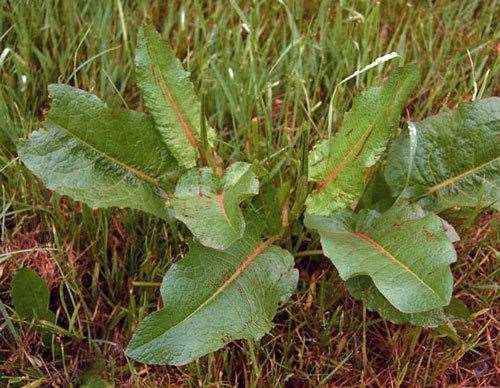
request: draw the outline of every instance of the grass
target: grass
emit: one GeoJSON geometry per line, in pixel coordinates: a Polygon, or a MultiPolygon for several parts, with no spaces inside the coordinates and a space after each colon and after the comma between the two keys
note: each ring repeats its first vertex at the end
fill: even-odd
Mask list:
{"type": "Polygon", "coordinates": [[[317,239],[299,227],[289,230],[281,243],[294,253],[301,274],[298,292],[276,317],[276,329],[259,344],[240,341],[183,368],[146,366],[124,359],[123,350],[139,320],[159,306],[158,284],[171,263],[185,253],[185,230],[174,223],[168,224],[129,210],[93,210],[47,191],[18,161],[12,141],[36,128],[48,106],[47,83],[65,82],[94,92],[111,105],[143,110],[143,104],[134,85],[133,57],[137,30],[144,18],[150,18],[182,59],[203,99],[209,122],[223,137],[217,148],[224,160],[260,161],[272,173],[272,182],[280,187],[291,185],[291,208],[303,199],[303,154],[313,143],[335,131],[354,96],[367,86],[378,82],[400,62],[417,62],[422,66],[423,81],[406,109],[405,119],[418,119],[476,97],[500,94],[499,32],[495,13],[499,8],[495,0],[389,1],[378,3],[370,1],[181,1],[106,1],[94,0],[73,2],[8,0],[0,5],[0,178],[2,189],[0,275],[0,334],[0,386],[78,386],[86,374],[97,375],[120,386],[311,386],[498,386],[498,322],[496,235],[498,216],[474,210],[450,214],[461,232],[458,262],[453,267],[456,282],[455,293],[475,313],[472,321],[458,326],[456,332],[397,326],[384,321],[348,296],[345,287],[327,261],[315,251],[320,249],[317,239]],[[57,313],[59,332],[44,343],[30,325],[18,322],[10,306],[9,291],[11,275],[22,265],[29,265],[45,278],[51,289],[51,309],[57,313]],[[339,86],[340,81],[383,54],[395,51],[402,57],[364,73],[339,86]]]}

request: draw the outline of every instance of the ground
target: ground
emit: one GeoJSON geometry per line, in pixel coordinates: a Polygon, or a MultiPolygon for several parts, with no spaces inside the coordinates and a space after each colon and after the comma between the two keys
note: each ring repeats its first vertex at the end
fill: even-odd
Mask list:
{"type": "Polygon", "coordinates": [[[299,290],[277,314],[273,331],[259,343],[240,341],[184,367],[147,366],[125,359],[123,351],[140,319],[160,306],[158,285],[170,264],[186,253],[186,229],[125,209],[94,210],[49,191],[18,161],[12,139],[25,136],[38,125],[49,106],[47,84],[64,82],[96,93],[112,106],[145,110],[134,83],[133,60],[136,35],[141,22],[149,17],[191,72],[197,91],[202,97],[209,122],[225,140],[217,147],[224,160],[264,160],[267,168],[282,163],[273,181],[299,188],[302,151],[337,129],[354,96],[367,86],[380,82],[399,63],[417,62],[424,78],[405,109],[402,124],[482,96],[500,95],[498,7],[496,0],[388,1],[178,1],[46,1],[6,0],[0,6],[0,137],[0,181],[2,189],[0,260],[0,296],[19,336],[17,342],[8,332],[4,314],[0,314],[0,386],[78,386],[92,375],[120,386],[292,386],[499,386],[497,269],[498,215],[479,209],[456,210],[444,215],[459,230],[458,261],[453,266],[455,294],[473,312],[473,320],[458,324],[455,332],[448,329],[433,330],[390,324],[350,297],[331,264],[318,253],[319,240],[300,227],[290,229],[280,243],[294,254],[300,273],[299,290]],[[10,302],[10,284],[14,272],[23,265],[32,267],[45,279],[51,290],[50,308],[57,314],[60,333],[47,338],[17,321],[10,302]],[[366,72],[343,84],[337,83],[379,56],[396,50],[402,57],[366,72]]]}

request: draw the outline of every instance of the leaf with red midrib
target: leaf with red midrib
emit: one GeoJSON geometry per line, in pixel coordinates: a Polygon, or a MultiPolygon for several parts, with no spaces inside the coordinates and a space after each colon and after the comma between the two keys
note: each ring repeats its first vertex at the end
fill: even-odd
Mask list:
{"type": "Polygon", "coordinates": [[[258,340],[272,328],[272,321],[279,305],[288,299],[295,289],[298,278],[298,271],[293,268],[294,260],[290,253],[272,244],[275,238],[270,238],[263,242],[260,241],[258,228],[250,221],[243,237],[235,242],[224,252],[205,247],[196,242],[190,243],[190,251],[185,257],[170,268],[163,281],[161,292],[165,304],[162,309],[148,316],[139,326],[127,350],[127,355],[138,361],[155,364],[183,365],[199,357],[216,350],[233,340],[242,339],[258,340]]]}
{"type": "Polygon", "coordinates": [[[236,162],[229,167],[222,178],[213,174],[210,168],[191,169],[180,178],[173,197],[170,203],[174,211],[174,216],[185,224],[199,241],[204,245],[216,249],[224,250],[242,236],[245,228],[245,221],[239,206],[242,201],[258,193],[259,186],[258,181],[249,164],[241,162],[236,162]]]}
{"type": "MultiPolygon", "coordinates": [[[[145,25],[138,35],[138,44],[135,61],[138,85],[144,95],[145,103],[154,119],[159,133],[167,146],[180,165],[190,168],[195,166],[198,153],[198,148],[201,137],[201,105],[194,91],[194,87],[189,78],[189,73],[184,70],[181,64],[168,45],[151,25],[145,25]]],[[[214,136],[213,130],[209,128],[209,138],[214,136]]]]}
{"type": "Polygon", "coordinates": [[[446,233],[443,220],[434,214],[424,212],[418,205],[398,204],[383,213],[364,210],[357,214],[347,210],[340,211],[334,216],[307,215],[305,221],[307,227],[317,231],[320,235],[324,254],[330,259],[337,269],[341,278],[346,281],[359,276],[369,276],[382,295],[396,308],[404,313],[418,313],[446,306],[451,298],[453,280],[449,266],[456,258],[456,253],[446,233]]]}
{"type": "Polygon", "coordinates": [[[367,172],[379,159],[389,141],[397,128],[399,117],[406,101],[419,80],[419,73],[416,66],[406,66],[396,70],[382,86],[370,88],[354,100],[351,110],[345,114],[342,127],[339,132],[329,139],[322,141],[309,153],[309,180],[316,183],[316,188],[308,197],[306,203],[308,212],[312,214],[329,215],[338,210],[349,206],[357,201],[364,190],[367,172]]]}
{"type": "Polygon", "coordinates": [[[145,211],[164,218],[168,217],[164,201],[164,192],[172,188],[171,178],[179,173],[179,167],[156,130],[153,120],[144,113],[111,109],[97,97],[85,91],[61,84],[49,85],[52,103],[43,128],[32,133],[29,138],[18,142],[18,153],[24,164],[45,183],[48,188],[94,207],[128,207],[145,211]]]}
{"type": "Polygon", "coordinates": [[[409,131],[405,132],[391,145],[384,174],[387,182],[391,188],[394,198],[399,195],[418,202],[422,207],[436,212],[455,207],[492,207],[500,211],[500,149],[499,145],[500,123],[500,97],[492,97],[459,104],[455,110],[445,111],[409,125],[409,131]]]}

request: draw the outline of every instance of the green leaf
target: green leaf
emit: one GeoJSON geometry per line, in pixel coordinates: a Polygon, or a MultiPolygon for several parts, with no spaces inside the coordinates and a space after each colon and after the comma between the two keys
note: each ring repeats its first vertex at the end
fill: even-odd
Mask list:
{"type": "Polygon", "coordinates": [[[366,181],[368,169],[377,163],[387,144],[397,129],[400,115],[406,101],[420,79],[418,69],[414,66],[406,66],[397,69],[381,87],[373,87],[367,90],[354,100],[351,110],[345,114],[341,130],[332,137],[319,143],[309,154],[309,180],[316,183],[316,189],[308,197],[306,203],[308,214],[329,215],[356,202],[362,194],[366,181]]]}
{"type": "Polygon", "coordinates": [[[162,284],[161,292],[164,305],[163,309],[148,316],[139,326],[127,350],[127,355],[136,360],[147,363],[181,365],[220,348],[231,341],[239,339],[251,339],[258,340],[272,328],[272,320],[279,304],[287,300],[295,289],[299,273],[293,268],[294,260],[290,253],[272,244],[272,239],[261,242],[253,224],[248,223],[244,237],[236,242],[223,252],[207,248],[193,241],[186,257],[173,265],[167,273],[162,284]]]}
{"type": "Polygon", "coordinates": [[[168,178],[178,172],[178,168],[155,129],[153,121],[145,115],[138,112],[112,111],[97,97],[84,91],[65,85],[50,85],[49,90],[53,99],[52,106],[43,129],[33,132],[29,139],[19,142],[18,152],[22,161],[34,174],[41,178],[47,187],[60,193],[86,203],[92,207],[107,207],[114,206],[138,209],[166,218],[166,209],[163,198],[163,190],[169,187],[168,178]]]}
{"type": "Polygon", "coordinates": [[[368,275],[382,294],[394,307],[405,313],[414,313],[426,311],[448,305],[451,297],[453,280],[449,265],[456,260],[456,253],[445,232],[443,222],[437,215],[426,213],[416,205],[403,205],[395,206],[383,213],[375,211],[362,211],[358,215],[346,209],[331,217],[307,215],[305,220],[306,226],[319,232],[324,253],[334,264],[343,280],[363,275],[368,275]]]}
{"type": "Polygon", "coordinates": [[[230,246],[233,242],[242,237],[245,226],[245,221],[239,205],[243,200],[258,193],[259,183],[248,163],[236,162],[229,167],[222,178],[213,175],[211,169],[207,168],[193,169],[184,174],[180,179],[177,185],[174,196],[170,203],[173,208],[175,217],[184,223],[202,244],[211,248],[223,250],[230,246]]]}
{"type": "Polygon", "coordinates": [[[471,319],[471,313],[462,301],[452,297],[449,305],[424,312],[405,314],[398,310],[378,291],[370,277],[366,276],[360,276],[346,280],[346,284],[349,292],[353,297],[366,303],[368,310],[377,312],[385,319],[397,324],[409,324],[417,326],[430,327],[437,327],[443,325],[448,325],[454,321],[467,321],[471,319]]]}
{"type": "Polygon", "coordinates": [[[385,176],[395,196],[402,194],[407,198],[416,199],[423,208],[439,212],[451,207],[460,206],[471,207],[491,205],[499,209],[500,203],[500,149],[499,145],[500,123],[500,97],[493,97],[460,105],[456,110],[442,113],[409,125],[409,130],[396,140],[390,150],[385,176]]]}
{"type": "Polygon", "coordinates": [[[444,308],[445,314],[453,321],[463,321],[467,322],[472,320],[474,317],[472,313],[465,304],[465,303],[460,300],[456,298],[452,298],[450,304],[444,308]]]}
{"type": "Polygon", "coordinates": [[[451,322],[445,313],[443,308],[437,308],[429,311],[414,313],[404,313],[395,308],[377,289],[369,276],[359,276],[347,280],[346,284],[349,292],[354,298],[365,301],[369,311],[376,311],[385,319],[397,324],[411,324],[416,326],[431,327],[436,327],[451,322]]]}
{"type": "MultiPolygon", "coordinates": [[[[199,144],[201,140],[201,105],[194,91],[194,87],[189,79],[189,72],[186,72],[166,42],[162,40],[158,32],[150,25],[145,25],[139,33],[137,50],[135,60],[138,86],[143,93],[145,102],[154,119],[159,132],[162,138],[180,165],[189,168],[195,167],[199,144]]],[[[209,129],[209,138],[214,130],[209,129]]]]}
{"type": "Polygon", "coordinates": [[[49,310],[49,290],[43,279],[35,272],[28,268],[21,268],[13,278],[11,288],[11,298],[16,312],[21,319],[29,321],[34,319],[45,320],[51,322],[55,322],[55,317],[52,311],[49,310]]]}

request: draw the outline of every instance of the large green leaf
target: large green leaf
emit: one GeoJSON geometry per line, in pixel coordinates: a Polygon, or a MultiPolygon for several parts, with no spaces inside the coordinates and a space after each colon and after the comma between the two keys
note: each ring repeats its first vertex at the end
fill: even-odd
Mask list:
{"type": "Polygon", "coordinates": [[[492,205],[498,209],[500,205],[500,148],[499,144],[500,126],[500,97],[493,97],[460,105],[456,110],[438,114],[416,123],[410,123],[409,130],[396,140],[390,150],[385,176],[395,196],[403,193],[404,197],[415,199],[424,207],[438,212],[451,207],[460,206],[485,206],[492,205]]]}
{"type": "Polygon", "coordinates": [[[193,86],[189,79],[189,73],[184,70],[181,64],[168,45],[151,25],[145,25],[139,33],[137,50],[135,59],[138,85],[143,93],[146,104],[154,119],[160,134],[179,164],[187,168],[195,167],[201,130],[201,111],[200,103],[196,96],[193,86]]]}
{"type": "Polygon", "coordinates": [[[272,320],[279,304],[287,300],[295,289],[299,274],[293,267],[294,261],[289,252],[271,244],[272,240],[260,241],[259,234],[252,225],[247,225],[244,237],[236,242],[224,252],[205,247],[196,242],[192,243],[188,255],[172,266],[165,276],[161,290],[164,308],[148,316],[139,326],[127,350],[128,356],[144,363],[182,365],[215,350],[236,339],[259,339],[272,328],[272,320]]]}
{"type": "Polygon", "coordinates": [[[180,178],[175,191],[174,197],[170,203],[173,208],[175,217],[186,224],[197,239],[205,246],[222,250],[228,248],[233,242],[242,237],[245,226],[244,218],[239,207],[241,201],[258,193],[259,186],[258,181],[249,164],[238,162],[229,167],[222,178],[215,176],[209,168],[191,169],[180,178]]]}
{"type": "Polygon", "coordinates": [[[365,301],[367,308],[371,311],[376,311],[385,319],[397,324],[410,324],[418,326],[431,327],[435,327],[449,323],[450,319],[447,315],[442,307],[423,312],[413,313],[404,313],[395,308],[377,289],[369,276],[360,276],[346,280],[346,285],[351,295],[357,299],[365,301]]]}
{"type": "Polygon", "coordinates": [[[43,279],[35,272],[28,268],[21,268],[13,278],[11,288],[11,298],[16,312],[20,318],[29,321],[36,319],[46,320],[52,322],[56,319],[53,312],[49,310],[49,290],[43,279]]]}
{"type": "Polygon", "coordinates": [[[382,213],[375,211],[362,211],[358,215],[346,209],[331,217],[306,215],[306,226],[319,232],[324,253],[333,262],[343,280],[362,275],[368,275],[384,297],[399,310],[405,313],[414,313],[426,311],[447,305],[451,297],[453,280],[449,265],[456,260],[456,253],[444,230],[444,223],[438,216],[424,212],[419,206],[400,204],[382,213]]]}
{"type": "Polygon", "coordinates": [[[49,90],[53,99],[44,129],[33,132],[28,140],[21,141],[18,145],[18,152],[22,161],[34,174],[41,178],[47,187],[77,200],[82,201],[93,207],[128,207],[143,210],[156,215],[166,217],[162,188],[168,187],[167,177],[178,172],[178,167],[158,135],[150,118],[138,112],[113,111],[94,95],[66,85],[50,85],[49,90]]]}
{"type": "Polygon", "coordinates": [[[366,183],[368,169],[378,161],[398,126],[399,118],[406,101],[420,79],[418,69],[414,66],[405,66],[396,70],[382,86],[368,89],[355,99],[351,110],[345,114],[341,130],[332,137],[319,143],[309,154],[309,180],[316,183],[316,189],[308,197],[306,203],[308,212],[312,214],[327,215],[332,214],[337,210],[347,207],[359,199],[366,183]]]}

